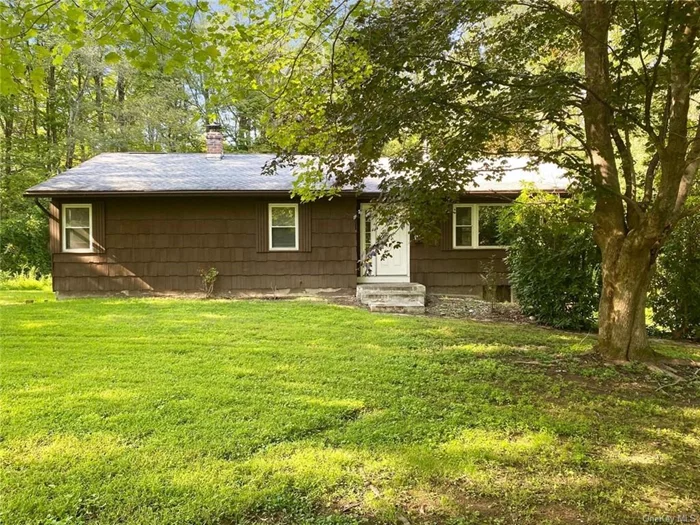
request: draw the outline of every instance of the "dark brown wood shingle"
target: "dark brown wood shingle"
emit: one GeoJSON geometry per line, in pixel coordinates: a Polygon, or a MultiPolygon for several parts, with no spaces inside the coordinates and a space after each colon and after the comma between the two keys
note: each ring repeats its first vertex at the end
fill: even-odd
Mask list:
{"type": "Polygon", "coordinates": [[[311,204],[299,204],[299,241],[300,245],[299,248],[301,252],[311,252],[312,248],[312,225],[311,204]]]}
{"type": "Polygon", "coordinates": [[[451,212],[443,221],[442,225],[441,242],[441,250],[446,251],[453,250],[453,221],[451,212]]]}
{"type": "Polygon", "coordinates": [[[260,253],[264,253],[269,251],[268,214],[268,202],[257,202],[256,207],[256,222],[257,244],[257,251],[260,253]]]}
{"type": "Polygon", "coordinates": [[[103,201],[96,201],[92,203],[92,224],[93,246],[93,251],[96,253],[104,253],[106,250],[106,230],[105,207],[103,201]]]}
{"type": "Polygon", "coordinates": [[[50,214],[49,221],[50,249],[50,253],[55,254],[61,252],[61,207],[59,202],[52,201],[49,206],[49,210],[50,214]]]}

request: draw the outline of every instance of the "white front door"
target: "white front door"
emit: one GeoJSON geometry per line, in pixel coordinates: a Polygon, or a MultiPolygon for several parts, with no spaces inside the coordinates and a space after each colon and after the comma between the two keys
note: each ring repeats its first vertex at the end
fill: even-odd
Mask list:
{"type": "MultiPolygon", "coordinates": [[[[367,259],[367,264],[363,264],[359,282],[410,282],[410,240],[408,227],[404,226],[392,232],[390,244],[401,243],[398,247],[392,248],[379,254],[375,254],[367,259]]],[[[384,232],[383,227],[374,225],[370,214],[371,204],[361,204],[360,217],[360,230],[362,246],[362,261],[366,260],[366,255],[384,232]]]]}

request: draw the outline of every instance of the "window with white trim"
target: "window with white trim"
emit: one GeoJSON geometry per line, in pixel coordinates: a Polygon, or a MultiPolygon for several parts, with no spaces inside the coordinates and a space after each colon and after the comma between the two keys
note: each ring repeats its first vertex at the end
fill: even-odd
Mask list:
{"type": "Polygon", "coordinates": [[[453,211],[453,249],[504,248],[499,242],[499,219],[509,204],[455,204],[453,211]]]}
{"type": "Polygon", "coordinates": [[[299,217],[297,204],[269,204],[269,214],[268,218],[269,236],[269,249],[272,251],[297,251],[299,248],[299,217]]]}
{"type": "Polygon", "coordinates": [[[473,239],[473,206],[469,205],[454,205],[453,216],[453,242],[455,248],[467,248],[472,247],[473,239]]]}
{"type": "Polygon", "coordinates": [[[62,223],[63,227],[62,236],[62,250],[65,252],[93,252],[92,213],[92,204],[64,204],[62,207],[62,223]]]}

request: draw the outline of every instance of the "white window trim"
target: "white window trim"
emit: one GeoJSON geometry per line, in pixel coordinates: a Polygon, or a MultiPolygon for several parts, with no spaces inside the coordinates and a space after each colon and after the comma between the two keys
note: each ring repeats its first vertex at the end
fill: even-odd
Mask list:
{"type": "Polygon", "coordinates": [[[268,242],[270,251],[299,251],[299,213],[298,204],[294,203],[287,203],[283,204],[268,204],[268,242]],[[272,221],[272,212],[273,208],[294,208],[295,224],[294,223],[295,232],[295,247],[273,247],[272,242],[273,242],[272,235],[273,226],[272,221]]]}
{"type": "Polygon", "coordinates": [[[94,244],[93,235],[93,213],[92,204],[64,204],[61,206],[62,210],[62,229],[61,233],[62,241],[62,251],[68,253],[92,253],[94,244]],[[66,231],[67,227],[66,214],[66,210],[69,208],[87,208],[89,211],[89,248],[78,248],[70,249],[66,247],[66,242],[67,238],[66,231]]]}
{"type": "Polygon", "coordinates": [[[510,206],[512,203],[501,203],[473,204],[465,203],[463,204],[454,204],[452,212],[452,242],[453,249],[462,250],[495,249],[507,249],[509,246],[497,245],[480,246],[478,242],[479,240],[479,207],[504,206],[510,206]],[[471,246],[458,246],[456,242],[457,236],[456,212],[457,208],[471,208],[471,217],[472,239],[471,246]]]}
{"type": "MultiPolygon", "coordinates": [[[[454,204],[452,212],[452,241],[453,249],[473,249],[475,242],[475,238],[476,226],[474,222],[474,218],[475,214],[474,210],[476,205],[470,204],[454,204]],[[460,246],[456,244],[457,236],[457,225],[456,221],[457,209],[461,208],[471,208],[471,241],[472,246],[460,246]]],[[[478,236],[476,238],[478,241],[478,236]]]]}

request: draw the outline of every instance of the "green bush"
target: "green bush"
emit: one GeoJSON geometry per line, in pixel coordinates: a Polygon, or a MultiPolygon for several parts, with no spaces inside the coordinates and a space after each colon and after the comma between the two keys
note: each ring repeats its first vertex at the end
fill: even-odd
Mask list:
{"type": "Polygon", "coordinates": [[[600,289],[600,254],[592,239],[592,225],[580,221],[572,220],[586,205],[572,199],[563,199],[557,196],[526,189],[502,218],[499,224],[503,243],[509,246],[507,261],[511,274],[510,280],[521,308],[526,315],[534,316],[538,322],[559,328],[580,330],[592,327],[598,306],[600,289]]]}
{"type": "Polygon", "coordinates": [[[0,290],[31,290],[52,291],[52,281],[50,276],[46,275],[40,276],[36,267],[31,267],[18,272],[14,272],[0,271],[0,290]]]}
{"type": "Polygon", "coordinates": [[[15,273],[22,273],[26,268],[34,267],[39,275],[49,275],[51,271],[51,258],[48,243],[48,222],[46,217],[37,206],[33,206],[4,218],[0,222],[0,271],[15,273]]]}
{"type": "Polygon", "coordinates": [[[675,338],[700,339],[700,213],[681,220],[671,234],[662,249],[657,260],[656,271],[652,281],[650,297],[654,323],[664,331],[668,331],[675,338]]]}

